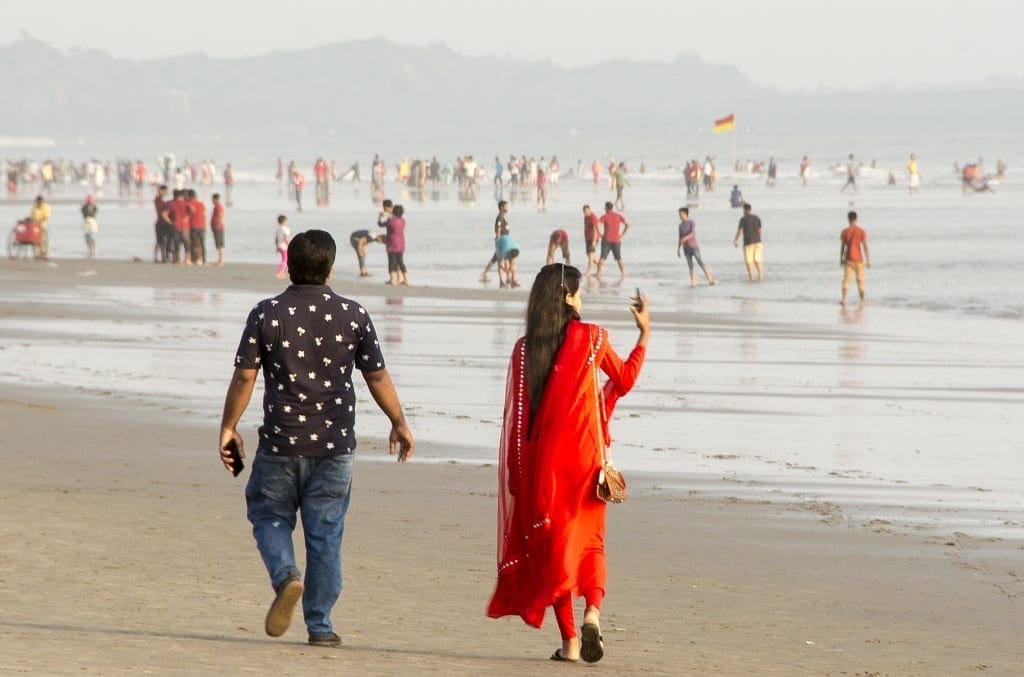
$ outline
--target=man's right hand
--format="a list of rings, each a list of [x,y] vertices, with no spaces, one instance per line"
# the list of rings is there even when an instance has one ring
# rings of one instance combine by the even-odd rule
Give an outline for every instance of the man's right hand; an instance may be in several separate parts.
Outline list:
[[[397,462],[405,463],[413,454],[414,450],[414,441],[411,432],[404,421],[393,425],[389,439],[389,453],[392,455],[398,454]]]

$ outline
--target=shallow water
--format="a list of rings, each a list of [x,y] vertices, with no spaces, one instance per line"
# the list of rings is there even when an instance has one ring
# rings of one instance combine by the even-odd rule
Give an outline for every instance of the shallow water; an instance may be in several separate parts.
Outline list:
[[[706,288],[654,295],[656,318],[644,373],[634,392],[619,404],[613,426],[615,461],[628,471],[647,473],[651,483],[665,490],[801,502],[832,501],[857,508],[866,520],[900,518],[933,529],[936,523],[979,534],[1020,537],[1024,475],[1019,459],[1019,420],[1024,408],[1024,349],[1017,320],[877,306],[843,312],[833,304],[709,296]],[[133,401],[170,416],[216,428],[242,322],[258,295],[244,292],[88,286],[71,288],[43,298],[7,294],[10,303],[35,303],[37,319],[5,317],[0,324],[0,381],[69,388],[88,396]],[[501,301],[390,295],[360,295],[375,320],[390,367],[420,446],[422,461],[494,462],[509,350],[522,330],[522,294]],[[585,296],[584,315],[610,328],[613,347],[625,354],[634,338],[621,287],[595,288]],[[359,428],[365,452],[375,453],[388,428],[360,383]],[[78,307],[96,318],[71,322],[46,319],[45,305]],[[259,422],[259,408],[254,402],[240,427],[249,437]],[[775,281],[761,286],[735,285],[759,292]]]

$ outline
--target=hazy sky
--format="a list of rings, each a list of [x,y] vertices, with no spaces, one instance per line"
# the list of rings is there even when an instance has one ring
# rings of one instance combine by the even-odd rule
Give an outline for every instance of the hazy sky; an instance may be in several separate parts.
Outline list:
[[[441,42],[462,53],[548,60],[567,66],[585,65],[616,57],[665,61],[682,52],[694,52],[707,61],[732,64],[754,81],[787,89],[861,87],[881,83],[908,85],[951,82],[995,76],[1024,77],[1024,41],[1017,35],[1024,5],[1016,0],[707,0],[702,3],[678,0],[372,0],[174,0],[156,3],[151,0],[48,0],[44,2],[1,0],[0,44],[17,41],[22,31],[64,50],[72,46],[95,47],[128,58],[149,58],[201,51],[214,56],[239,56],[363,38],[384,37],[401,44],[423,45]]]

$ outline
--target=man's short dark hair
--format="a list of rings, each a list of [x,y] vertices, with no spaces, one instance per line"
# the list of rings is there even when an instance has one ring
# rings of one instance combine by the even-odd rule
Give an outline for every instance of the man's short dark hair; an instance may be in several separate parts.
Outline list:
[[[277,222],[278,224],[282,224],[286,222],[288,218],[284,215],[282,214],[277,217]]]
[[[217,201],[219,201],[220,197],[220,194],[218,193],[214,193],[212,196],[212,200]]]
[[[195,190],[191,189],[187,189],[185,192],[186,198],[190,200],[194,200],[196,198],[196,194]]]
[[[382,203],[382,207],[387,208],[392,207],[393,205],[393,201],[389,199],[385,199]]]
[[[158,190],[167,190],[168,188],[168,186],[166,184],[162,184],[158,186]]]
[[[752,207],[751,203],[747,202],[743,202],[742,207],[744,211],[751,211]]]
[[[583,210],[587,210],[590,209],[590,205],[588,204],[584,204],[582,208]]]
[[[504,200],[500,200],[497,204],[497,205],[500,211],[504,206],[508,205],[508,202]]]
[[[688,217],[689,213],[688,207],[680,207],[678,211],[682,213]]]
[[[398,218],[402,218],[404,214],[404,207],[401,205],[395,205],[392,211],[393,215]]]
[[[606,211],[610,211],[609,212],[613,210],[614,206],[612,202],[608,201],[609,202],[606,202],[604,206]]]
[[[182,196],[184,192],[180,189],[174,189],[172,193],[173,198],[177,199],[177,198]]]
[[[325,284],[330,275],[336,256],[336,244],[329,232],[314,229],[302,232],[292,238],[288,246],[288,269],[291,282],[298,285],[321,285]]]
[[[853,223],[856,219],[857,221],[857,213],[854,211],[849,211],[847,216],[848,218],[848,222]]]

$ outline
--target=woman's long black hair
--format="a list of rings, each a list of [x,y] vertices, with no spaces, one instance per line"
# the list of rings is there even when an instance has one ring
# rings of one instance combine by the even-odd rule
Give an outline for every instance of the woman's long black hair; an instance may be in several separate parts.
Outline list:
[[[566,327],[570,320],[579,319],[577,311],[565,301],[566,294],[574,294],[579,290],[581,274],[577,268],[560,264],[550,264],[541,269],[533,282],[528,303],[526,323],[526,378],[530,401],[530,412],[537,412],[549,373],[564,339]],[[531,413],[530,428],[534,418]]]

